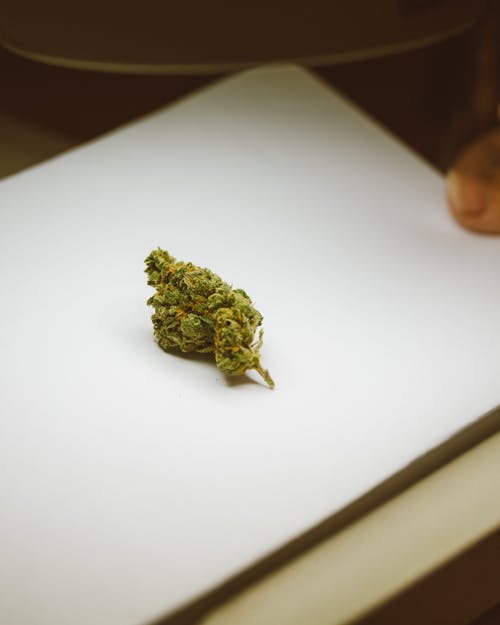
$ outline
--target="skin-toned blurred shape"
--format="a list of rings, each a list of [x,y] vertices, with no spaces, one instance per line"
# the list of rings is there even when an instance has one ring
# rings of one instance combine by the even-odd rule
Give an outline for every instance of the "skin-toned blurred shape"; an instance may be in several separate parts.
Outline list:
[[[500,127],[495,126],[495,116],[500,117],[498,76],[499,58],[499,4],[489,3],[486,13],[480,23],[476,33],[478,45],[473,60],[474,78],[469,88],[470,100],[468,119],[474,119],[490,130],[477,132],[477,137],[459,152],[448,172],[447,179],[447,195],[449,208],[459,224],[473,231],[492,234],[500,234]]]
[[[450,210],[457,221],[463,226],[471,230],[484,233],[500,234],[500,129],[495,129],[484,135],[470,145],[459,155],[447,177],[447,197]]]

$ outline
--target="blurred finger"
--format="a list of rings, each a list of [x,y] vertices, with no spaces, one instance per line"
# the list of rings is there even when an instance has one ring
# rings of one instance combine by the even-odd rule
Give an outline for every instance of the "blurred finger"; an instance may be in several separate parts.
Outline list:
[[[447,175],[447,199],[450,210],[457,222],[466,228],[479,232],[500,234],[500,130],[495,130],[482,137],[471,145],[460,155]]]

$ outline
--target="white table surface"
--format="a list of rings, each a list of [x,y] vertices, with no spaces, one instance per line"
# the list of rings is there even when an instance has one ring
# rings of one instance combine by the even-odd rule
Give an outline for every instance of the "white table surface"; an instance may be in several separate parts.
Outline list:
[[[286,67],[247,72],[229,79],[156,114],[0,183],[0,623],[15,625],[137,625],[151,621],[199,595],[341,508],[500,403],[500,242],[468,233],[451,223],[444,206],[442,177],[300,68]],[[146,285],[142,259],[158,244],[182,259],[206,266],[249,293],[264,316],[265,337],[261,360],[277,381],[271,392],[252,374],[242,383],[229,383],[210,361],[169,355],[155,345],[145,300],[153,291]]]

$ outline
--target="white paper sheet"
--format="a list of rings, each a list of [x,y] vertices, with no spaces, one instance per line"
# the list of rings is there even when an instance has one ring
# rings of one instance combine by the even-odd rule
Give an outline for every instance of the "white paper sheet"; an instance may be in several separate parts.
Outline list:
[[[139,625],[171,611],[319,522],[500,403],[500,240],[467,234],[452,223],[445,210],[442,177],[323,85],[300,69],[289,67],[250,71],[220,83],[172,107],[0,184],[0,623],[16,625]],[[242,383],[229,383],[211,362],[166,354],[155,345],[145,301],[153,291],[144,283],[143,258],[158,244],[182,259],[206,266],[249,293],[264,316],[265,337],[261,360],[277,381],[271,392],[253,375]]]

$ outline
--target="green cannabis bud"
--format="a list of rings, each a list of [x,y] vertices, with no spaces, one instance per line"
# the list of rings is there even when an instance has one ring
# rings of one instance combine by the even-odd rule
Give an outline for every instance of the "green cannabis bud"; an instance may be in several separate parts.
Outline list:
[[[262,345],[263,333],[262,328],[256,341],[255,334],[263,319],[261,314],[254,308],[248,295],[242,289],[234,289],[210,270],[196,266],[191,263],[178,262],[168,252],[158,248],[145,259],[148,284],[156,289],[156,293],[148,299],[147,304],[155,309],[152,318],[155,338],[164,350],[177,349],[185,352],[214,353],[217,366],[224,373],[230,375],[241,375],[250,369],[255,369],[270,387],[274,389],[274,383],[268,371],[261,367],[259,351]]]

